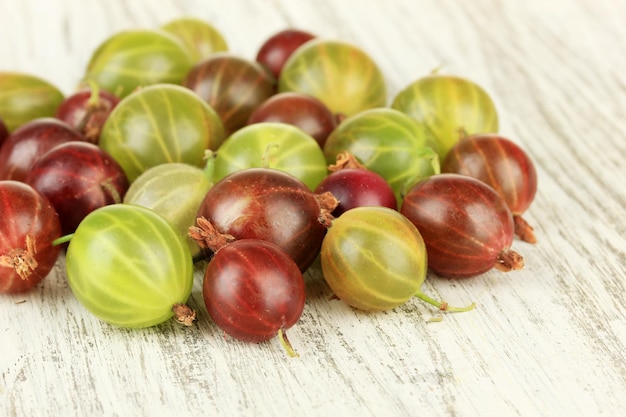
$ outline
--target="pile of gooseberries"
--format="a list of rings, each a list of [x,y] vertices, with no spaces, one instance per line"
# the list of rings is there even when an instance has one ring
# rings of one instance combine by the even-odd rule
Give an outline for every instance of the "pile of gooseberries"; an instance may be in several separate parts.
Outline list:
[[[234,54],[219,31],[206,21],[181,17],[156,28],[138,28],[115,33],[95,48],[76,91],[66,96],[50,82],[28,73],[0,72],[0,266],[0,293],[13,294],[35,289],[63,253],[67,280],[77,300],[98,319],[115,326],[134,328],[158,325],[172,319],[190,327],[196,319],[195,311],[187,305],[196,272],[201,272],[204,306],[211,320],[224,333],[242,341],[258,343],[278,336],[289,355],[296,355],[285,332],[299,321],[306,303],[305,273],[317,267],[332,297],[359,311],[389,311],[417,298],[443,311],[471,311],[475,303],[454,307],[430,297],[420,289],[429,274],[451,279],[475,278],[491,270],[512,271],[524,268],[524,257],[511,247],[518,242],[536,243],[533,228],[522,216],[532,204],[537,188],[537,174],[530,156],[515,142],[499,133],[497,108],[486,90],[470,79],[436,72],[411,80],[390,101],[384,75],[371,55],[357,45],[292,28],[277,32],[260,44],[254,59]]]

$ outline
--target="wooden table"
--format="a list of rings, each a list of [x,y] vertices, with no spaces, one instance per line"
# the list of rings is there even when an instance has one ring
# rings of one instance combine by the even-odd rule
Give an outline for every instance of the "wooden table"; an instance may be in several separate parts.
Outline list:
[[[505,274],[495,270],[469,280],[446,280],[430,275],[423,290],[452,304],[478,303],[474,312],[444,315],[416,299],[390,312],[367,314],[350,309],[332,296],[316,268],[307,272],[308,300],[301,321],[290,332],[290,340],[301,357],[288,358],[277,339],[256,345],[225,338],[208,317],[202,303],[200,275],[189,302],[199,313],[197,325],[186,329],[172,323],[141,330],[119,329],[98,321],[77,302],[65,280],[62,258],[45,282],[30,293],[0,296],[0,416],[169,416],[196,415],[227,416],[456,416],[590,417],[626,415],[626,239],[626,139],[626,2],[618,0],[509,0],[444,1],[426,0],[231,0],[227,2],[176,0],[0,0],[0,70],[19,70],[45,77],[67,93],[73,92],[95,47],[110,34],[125,28],[154,27],[176,17],[191,15],[207,20],[223,32],[232,52],[253,59],[261,42],[280,29],[295,27],[354,43],[370,53],[386,75],[390,97],[410,82],[440,66],[443,72],[464,76],[482,85],[495,98],[501,118],[501,132],[525,148],[537,164],[540,190],[525,218],[536,227],[537,245],[516,241],[513,247],[527,259],[524,270]]]

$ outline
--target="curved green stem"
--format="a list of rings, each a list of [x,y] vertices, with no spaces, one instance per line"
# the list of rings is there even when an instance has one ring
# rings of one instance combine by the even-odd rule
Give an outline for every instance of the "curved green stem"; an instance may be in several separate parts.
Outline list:
[[[278,337],[288,356],[293,357],[298,357],[299,355],[293,348],[287,337],[285,330],[281,327],[278,331]]]
[[[469,306],[461,307],[449,306],[447,302],[443,302],[436,300],[421,292],[419,292],[414,295],[423,301],[428,303],[436,307],[441,311],[458,312],[466,312],[471,310],[475,308],[475,303],[471,303]]]
[[[111,178],[107,178],[102,182],[100,184],[101,189],[106,193],[108,192],[112,199],[115,204],[118,204],[123,202],[123,198],[122,197],[113,183],[112,179]]]
[[[52,245],[55,246],[57,246],[66,243],[70,241],[74,235],[74,233],[70,233],[72,234],[65,235],[58,238],[52,241]]]
[[[88,104],[89,108],[94,108],[98,106],[99,106],[100,100],[99,90],[99,86],[96,81],[92,79],[88,79],[87,82],[91,91],[90,97],[88,101]]]

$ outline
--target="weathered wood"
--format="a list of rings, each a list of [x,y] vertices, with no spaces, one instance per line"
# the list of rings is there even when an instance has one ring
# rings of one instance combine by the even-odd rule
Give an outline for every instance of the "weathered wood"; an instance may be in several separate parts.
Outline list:
[[[626,2],[616,0],[496,1],[447,2],[428,0],[275,1],[95,0],[0,0],[0,70],[20,70],[44,77],[69,94],[77,86],[93,48],[115,31],[132,27],[155,27],[175,17],[191,15],[206,19],[222,31],[233,52],[252,59],[264,39],[287,26],[303,28],[322,36],[354,42],[370,53],[387,77],[390,98],[409,82],[435,69],[471,78],[486,88],[496,101],[501,117],[501,132],[525,147],[539,169],[539,194],[525,217],[536,228],[537,245],[515,241],[514,248],[525,256],[526,268],[506,274],[496,271],[463,282],[430,276],[423,289],[430,295],[461,305],[474,300],[478,307],[470,313],[443,314],[415,299],[390,312],[370,314],[355,311],[334,299],[316,268],[307,273],[308,301],[301,321],[288,335],[300,358],[288,358],[277,340],[253,346],[224,337],[208,317],[202,303],[200,274],[189,304],[198,310],[198,325],[187,329],[171,323],[143,330],[122,330],[99,322],[75,300],[65,280],[62,259],[42,285],[28,294],[0,296],[0,416],[168,416],[178,415],[416,416],[618,416],[626,414],[625,206],[626,104]]]

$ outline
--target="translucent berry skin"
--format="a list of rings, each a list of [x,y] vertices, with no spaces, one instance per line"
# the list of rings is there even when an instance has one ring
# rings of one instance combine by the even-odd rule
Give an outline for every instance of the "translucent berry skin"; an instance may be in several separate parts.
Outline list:
[[[207,266],[203,282],[203,298],[209,314],[218,327],[227,334],[242,341],[258,343],[273,338],[279,331],[288,329],[298,322],[303,311],[305,303],[305,286],[303,277],[297,265],[287,253],[278,246],[270,242],[256,239],[242,239],[230,243],[218,250]]]
[[[210,57],[195,64],[187,74],[182,84],[193,91],[213,108],[220,117],[228,136],[246,125],[250,116],[255,109],[275,93],[275,80],[258,62],[246,59],[229,52],[222,52],[214,54]]]
[[[98,145],[113,157],[122,166],[131,184],[139,176],[148,169],[161,164],[171,162],[186,163],[193,166],[203,167],[206,163],[205,156],[207,149],[216,150],[226,138],[219,114],[192,91],[180,86],[165,83],[143,87],[125,98],[112,110],[102,128]]]
[[[495,190],[481,181],[464,175],[447,173],[432,176],[414,185],[406,195],[400,210],[418,229],[422,235],[427,248],[429,268],[439,276],[453,278],[467,278],[479,275],[495,267],[504,271],[523,268],[523,259],[510,249],[514,235],[513,217],[505,202]]]
[[[67,281],[75,297],[86,310],[104,322],[123,328],[145,328],[163,323],[174,316],[173,306],[185,303],[191,294],[194,278],[193,262],[188,246],[169,221],[149,208],[132,204],[111,204],[96,209],[87,215],[73,234],[67,248],[65,261]]]
[[[306,42],[315,38],[314,34],[298,29],[286,29],[276,33],[267,39],[261,46],[257,53],[255,60],[268,69],[275,78],[278,79],[285,63],[294,51],[300,46]]]
[[[463,134],[473,134],[485,132],[498,132],[499,126],[498,112],[494,102],[486,90],[471,80],[461,77],[442,74],[432,74],[415,80],[398,93],[392,101],[391,107],[408,115],[427,128],[435,144],[440,160],[444,159],[452,146],[460,140]]]
[[[193,64],[193,60],[189,52],[176,36],[163,30],[135,28],[118,31],[105,40],[93,51],[86,68],[85,79],[92,80],[101,88],[109,91],[121,99],[129,95],[138,89],[151,85],[165,83],[180,84]]]
[[[32,120],[22,125],[10,134],[0,149],[0,180],[7,180],[24,181],[35,163],[43,154],[60,144],[72,141],[85,141],[84,137],[79,131],[63,121],[50,117],[45,117]]]
[[[112,93],[102,89],[95,91],[91,89],[83,89],[65,98],[56,109],[55,117],[65,122],[82,133],[87,141],[93,143],[98,143],[100,132],[106,119],[114,107],[119,103],[120,99]]]
[[[368,206],[378,206],[387,207],[394,210],[397,210],[397,202],[393,190],[383,177],[376,173],[367,169],[351,168],[345,168],[331,173],[325,177],[315,190],[316,194],[320,194],[326,192],[331,192],[339,203],[331,215],[338,217],[346,211],[357,207]]]
[[[63,235],[73,233],[86,215],[100,207],[121,202],[129,186],[128,180],[119,164],[108,154],[95,144],[81,141],[72,141],[55,146],[39,158],[26,177],[25,181],[48,199],[58,213],[61,224]]]
[[[0,241],[0,294],[10,294],[19,293],[32,289],[50,273],[60,253],[60,246],[53,246],[52,241],[60,237],[62,232],[58,214],[48,200],[36,190],[23,182],[3,180],[0,184],[0,227],[2,234]]]
[[[311,95],[323,102],[334,114],[340,117],[349,117],[367,109],[385,107],[387,102],[387,90],[386,81],[380,68],[377,63],[367,52],[353,44],[335,40],[317,38],[304,43],[291,54],[282,68],[278,83],[278,92],[294,91]]]
[[[496,134],[477,134],[466,137],[451,148],[442,165],[442,172],[456,173],[470,176],[486,183],[496,190],[504,199],[513,215],[515,227],[515,234],[523,241],[533,243],[537,241],[532,227],[522,216],[534,199],[537,189],[537,173],[531,158],[515,142]]]
[[[320,255],[320,261],[324,279],[337,297],[352,307],[365,311],[387,311],[402,305],[419,293],[427,273],[427,255],[423,240],[419,232],[412,223],[395,210],[386,207],[364,206],[350,209],[334,220],[324,239]]]
[[[228,44],[222,33],[215,26],[202,19],[188,16],[175,18],[162,25],[161,28],[177,38],[185,47],[191,56],[194,63],[210,57],[214,53],[228,51]]]
[[[46,80],[31,74],[19,72],[5,71],[0,71],[0,112],[4,123],[9,133],[31,120],[53,116],[56,109],[63,100],[64,96],[60,89]]]
[[[338,125],[337,119],[333,113],[326,106],[326,105],[316,98],[307,94],[292,92],[283,92],[271,96],[255,109],[248,120],[248,124],[267,122],[279,122],[293,125],[299,128],[314,138],[322,149],[327,138]]]
[[[535,167],[529,155],[519,146],[509,139],[496,134],[480,134],[470,136],[460,141],[451,149],[442,165],[442,172],[455,173],[467,175],[485,182],[497,191],[505,200],[511,211],[515,215],[519,215],[525,212],[532,202],[535,196],[537,188],[537,175]]]
[[[272,168],[246,168],[230,174],[218,181],[206,194],[197,212],[197,217],[205,217],[222,233],[231,235],[237,239],[259,239],[269,241],[279,246],[291,256],[303,272],[313,263],[319,252],[326,229],[319,221],[320,206],[313,192],[301,181],[292,175]]]

